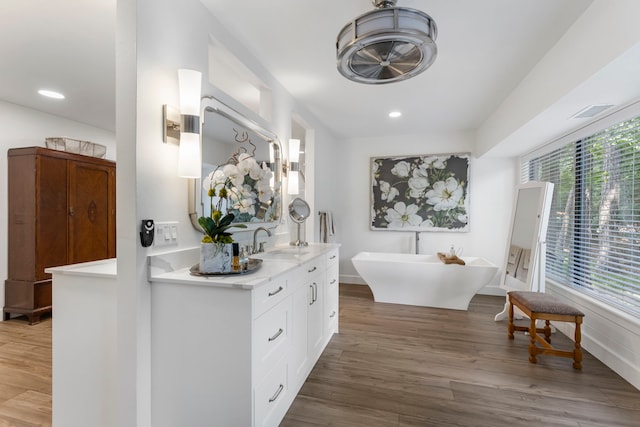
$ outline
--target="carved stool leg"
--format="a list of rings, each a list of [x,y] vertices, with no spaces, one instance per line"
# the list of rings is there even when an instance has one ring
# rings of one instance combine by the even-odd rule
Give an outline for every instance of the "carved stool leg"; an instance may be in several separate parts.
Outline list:
[[[545,320],[544,332],[545,340],[547,343],[551,343],[551,333],[550,322],[549,320]]]
[[[514,321],[514,312],[513,303],[509,302],[509,313],[508,334],[508,338],[510,339],[514,339],[514,333],[515,329],[513,321]]]
[[[533,363],[537,363],[536,354],[537,347],[536,346],[536,321],[535,316],[531,316],[531,319],[529,331],[530,336],[529,353],[529,362]]]
[[[575,339],[574,356],[574,360],[573,367],[576,369],[581,369],[582,365],[581,364],[582,360],[581,341],[581,330],[582,316],[576,316],[575,325]]]

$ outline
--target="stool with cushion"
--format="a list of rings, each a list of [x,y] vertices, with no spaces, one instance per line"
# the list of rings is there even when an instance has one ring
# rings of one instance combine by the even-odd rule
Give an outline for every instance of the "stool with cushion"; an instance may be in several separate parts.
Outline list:
[[[584,313],[569,305],[562,302],[550,295],[538,292],[512,291],[508,293],[510,305],[509,310],[508,338],[514,339],[514,331],[525,331],[530,333],[529,358],[530,363],[537,363],[536,354],[546,354],[564,357],[573,358],[573,367],[581,370],[582,354],[580,343],[581,339],[581,329]],[[574,350],[570,351],[556,349],[551,344],[551,334],[550,321],[575,322]],[[530,327],[514,325],[514,305],[530,318]],[[536,328],[537,319],[545,320],[545,328]],[[536,333],[544,333],[544,339]],[[535,344],[541,344],[542,348]]]

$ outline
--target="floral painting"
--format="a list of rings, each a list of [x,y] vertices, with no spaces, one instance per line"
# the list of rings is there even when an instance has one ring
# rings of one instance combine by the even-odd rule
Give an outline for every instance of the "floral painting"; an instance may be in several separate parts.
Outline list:
[[[414,231],[455,231],[464,232],[469,231],[468,199],[469,181],[469,154],[445,154],[440,155],[411,156],[371,159],[371,229]]]

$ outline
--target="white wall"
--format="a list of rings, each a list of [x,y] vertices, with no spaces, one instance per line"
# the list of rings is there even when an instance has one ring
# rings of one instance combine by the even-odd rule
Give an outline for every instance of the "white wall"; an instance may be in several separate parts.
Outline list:
[[[116,159],[115,138],[114,133],[87,125],[6,102],[0,100],[0,127],[2,131],[0,135],[0,203],[0,253],[0,307],[4,307],[4,282],[7,278],[7,268],[8,246],[7,237],[8,223],[7,200],[8,195],[7,158],[7,151],[12,148],[35,146],[45,147],[45,137],[66,137],[94,142],[107,146],[106,158],[112,160]]]
[[[392,138],[373,138],[352,140],[342,145],[338,167],[333,166],[339,185],[327,183],[332,186],[325,191],[340,201],[335,213],[335,221],[338,235],[337,239],[341,244],[340,281],[346,283],[364,283],[355,270],[350,259],[360,251],[413,253],[415,246],[415,232],[370,231],[370,157],[472,152],[472,136],[465,133],[453,133],[412,136],[400,136]],[[470,231],[465,233],[455,232],[425,232],[420,234],[420,252],[433,254],[440,251],[447,251],[452,244],[457,248],[463,248],[465,255],[484,257],[502,269],[505,255],[516,176],[516,160],[508,158],[476,158],[472,156],[470,167],[469,197],[470,201]],[[490,285],[493,289],[485,288],[484,292],[503,294],[498,288],[498,275]]]

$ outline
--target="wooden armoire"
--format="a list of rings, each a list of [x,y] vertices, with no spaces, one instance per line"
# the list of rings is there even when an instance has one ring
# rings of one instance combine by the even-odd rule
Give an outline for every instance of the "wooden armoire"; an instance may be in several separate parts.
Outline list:
[[[11,313],[27,315],[30,324],[39,322],[41,314],[52,311],[52,283],[50,274],[45,273],[45,268],[116,257],[115,162],[91,157],[38,147],[8,149],[8,277],[5,283],[5,303],[3,314],[5,320],[9,319]]]

